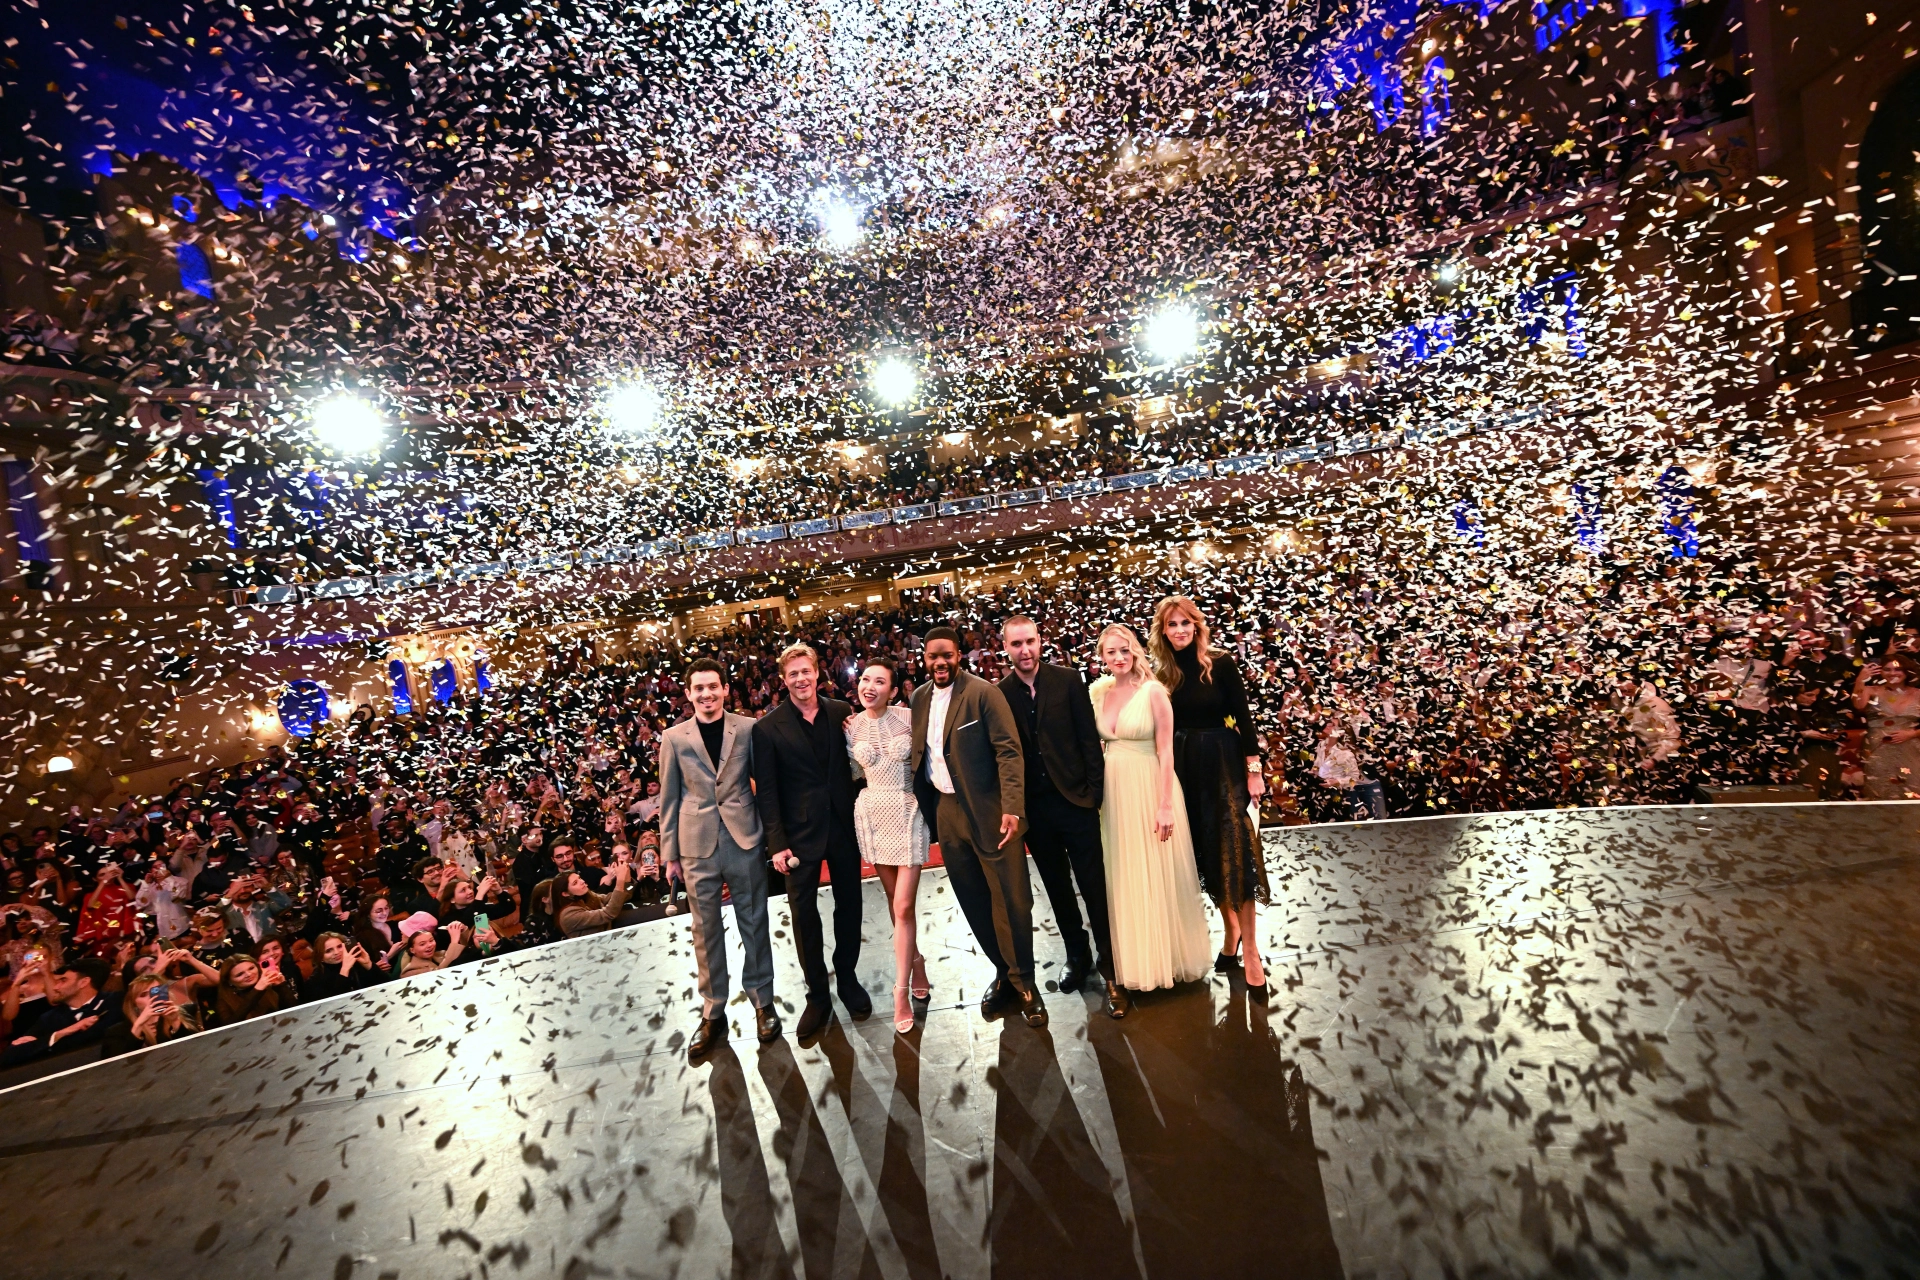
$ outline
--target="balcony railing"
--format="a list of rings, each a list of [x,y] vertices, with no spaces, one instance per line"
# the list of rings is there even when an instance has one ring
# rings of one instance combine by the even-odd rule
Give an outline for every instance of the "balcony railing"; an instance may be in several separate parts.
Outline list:
[[[954,515],[971,515],[1046,501],[1069,501],[1223,477],[1270,473],[1304,461],[1345,457],[1433,443],[1470,434],[1513,427],[1544,417],[1547,407],[1538,405],[1502,417],[1450,420],[1392,431],[1360,433],[1312,442],[1273,452],[1242,454],[1211,461],[1198,461],[1114,476],[1095,476],[1029,488],[739,529],[714,530],[630,546],[587,548],[514,561],[441,567],[300,585],[289,584],[243,588],[234,592],[236,603],[266,606],[395,594],[511,576],[524,580],[583,569],[661,560],[678,555],[739,545],[767,545]]]

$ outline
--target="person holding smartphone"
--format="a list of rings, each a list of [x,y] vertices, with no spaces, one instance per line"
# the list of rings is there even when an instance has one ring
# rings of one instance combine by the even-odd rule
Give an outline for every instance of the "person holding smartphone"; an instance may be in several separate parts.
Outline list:
[[[377,976],[372,959],[365,947],[339,932],[327,932],[320,935],[318,941],[319,955],[314,974],[304,987],[310,999],[319,999],[362,989],[376,981]]]
[[[284,944],[278,936],[267,938],[258,945],[256,956],[262,970],[279,975],[283,980],[287,989],[286,1004],[297,1003],[304,998],[299,979],[297,968],[289,963]]]
[[[71,1052],[99,1045],[108,1029],[119,1019],[119,1010],[103,992],[111,970],[108,961],[95,957],[83,957],[51,973],[48,988],[49,1008],[37,1019],[30,1034],[15,1035],[0,1056],[0,1067],[10,1067],[61,1052]]]
[[[1865,716],[1868,725],[1864,755],[1865,776],[1864,797],[1870,800],[1896,800],[1920,797],[1920,661],[1905,653],[1895,653],[1879,663],[1865,663],[1858,674],[1853,687],[1853,707]]]
[[[186,908],[190,895],[190,883],[174,871],[165,858],[155,857],[135,890],[133,900],[133,908],[150,916],[160,937],[170,942],[186,933],[190,929],[191,918]]]
[[[0,995],[0,1026],[7,1034],[7,1044],[17,1035],[30,1034],[35,1022],[51,1005],[50,963],[45,949],[34,947],[23,954],[9,984]],[[25,916],[24,908],[15,908],[18,915]]]
[[[130,984],[122,1002],[123,1019],[109,1027],[103,1039],[102,1058],[110,1058],[192,1034],[198,1030],[171,1001],[168,980],[156,973],[136,977]]]

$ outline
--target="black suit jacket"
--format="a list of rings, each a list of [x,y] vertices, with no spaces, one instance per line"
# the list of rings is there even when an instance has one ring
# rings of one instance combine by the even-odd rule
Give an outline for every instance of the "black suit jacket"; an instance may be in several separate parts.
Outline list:
[[[1088,687],[1074,670],[1042,662],[1035,673],[1034,696],[1037,708],[1038,748],[1050,780],[1063,797],[1079,807],[1098,809],[1102,803],[1104,786],[1104,756]],[[1011,708],[1017,707],[1016,698],[1025,692],[1019,676],[1011,673],[998,683]],[[1024,741],[1026,727],[1016,709],[1015,720]]]
[[[830,846],[857,847],[853,818],[855,790],[851,762],[844,738],[844,723],[855,712],[849,703],[821,696],[817,716],[828,718],[833,745],[824,774],[815,755],[808,726],[788,700],[753,724],[753,774],[756,804],[765,830],[766,848],[772,854],[788,849],[804,861],[824,861]]]

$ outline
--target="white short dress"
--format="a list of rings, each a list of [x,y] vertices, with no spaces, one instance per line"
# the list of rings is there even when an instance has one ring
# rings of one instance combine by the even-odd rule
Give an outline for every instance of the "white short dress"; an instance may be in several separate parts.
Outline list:
[[[930,836],[911,785],[909,771],[912,743],[911,713],[906,707],[892,706],[879,720],[860,710],[845,721],[850,756],[865,774],[867,784],[857,797],[855,811],[856,834],[863,859],[875,865],[924,866],[928,860]]]

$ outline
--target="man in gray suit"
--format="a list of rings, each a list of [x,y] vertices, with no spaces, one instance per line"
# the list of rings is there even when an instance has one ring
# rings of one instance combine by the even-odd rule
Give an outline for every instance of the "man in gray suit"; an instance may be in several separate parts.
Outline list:
[[[1015,720],[1000,688],[959,668],[959,636],[951,628],[935,627],[924,638],[924,657],[931,680],[916,691],[912,701],[911,769],[917,798],[930,831],[935,833],[953,892],[982,950],[996,968],[996,979],[982,999],[981,1013],[988,1018],[1017,1004],[1029,1026],[1045,1027],[1049,1016],[1033,982],[1032,899],[1024,847],[1024,755]]]
[[[768,913],[768,882],[763,831],[752,788],[752,719],[726,712],[727,676],[718,661],[702,658],[690,663],[685,679],[695,716],[666,730],[660,738],[660,855],[670,874],[682,875],[688,893],[702,1008],[701,1024],[688,1044],[689,1060],[698,1060],[728,1035],[725,1007],[730,990],[722,907],[723,885],[730,890],[745,953],[742,983],[755,1007],[759,1042],[768,1044],[782,1033],[773,998],[773,966]]]

